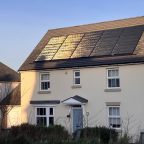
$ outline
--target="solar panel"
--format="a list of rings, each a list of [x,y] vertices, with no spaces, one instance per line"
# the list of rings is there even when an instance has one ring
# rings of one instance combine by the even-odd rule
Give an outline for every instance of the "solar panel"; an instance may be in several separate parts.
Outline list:
[[[51,38],[47,45],[45,47],[40,54],[36,60],[37,61],[47,60],[51,60],[54,56],[55,54],[58,50],[66,38],[66,36],[62,36],[60,37],[55,37]]]
[[[107,56],[123,54],[132,54],[135,49],[138,42],[144,30],[144,26],[135,26],[137,27],[132,27],[115,29],[99,31],[82,33],[80,34],[71,34],[66,36],[52,37],[37,58],[36,61],[47,60],[57,60],[62,59],[77,58],[81,57],[98,56]]]
[[[116,31],[116,29],[114,32],[111,30],[104,32],[102,36],[101,37],[101,38],[97,43],[92,53],[91,52],[91,56],[98,56],[107,55],[111,55],[111,53],[119,38],[119,36],[121,32],[120,30]]]
[[[138,29],[134,28],[125,28],[120,36],[118,41],[112,52],[113,55],[124,54],[132,54],[134,50],[135,49],[140,37],[142,33],[143,32]]]
[[[76,49],[71,57],[71,58],[82,57],[88,57],[94,48],[96,44],[100,38],[100,37],[102,34],[102,32],[96,33],[98,32],[92,32],[90,33],[86,33]]]
[[[58,51],[53,58],[54,59],[65,59],[70,58],[74,51],[78,45],[84,34],[76,34],[74,35],[69,35],[61,46]]]

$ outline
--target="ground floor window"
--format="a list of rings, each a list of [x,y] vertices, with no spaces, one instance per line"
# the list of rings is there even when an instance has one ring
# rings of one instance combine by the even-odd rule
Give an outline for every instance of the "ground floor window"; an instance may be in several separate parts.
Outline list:
[[[108,115],[109,127],[113,128],[117,128],[116,129],[121,127],[121,123],[120,112],[120,106],[108,106]]]
[[[37,107],[35,108],[36,112],[36,124],[38,125],[45,126],[54,125],[54,108],[52,107]]]

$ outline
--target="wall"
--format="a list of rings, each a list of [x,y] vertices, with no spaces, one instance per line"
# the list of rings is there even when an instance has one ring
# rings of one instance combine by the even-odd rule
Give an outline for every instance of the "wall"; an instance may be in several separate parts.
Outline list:
[[[73,69],[56,70],[50,71],[51,93],[47,94],[39,94],[39,72],[31,71],[21,72],[21,81],[22,103],[22,118],[21,116],[22,122],[29,122],[33,124],[35,123],[34,112],[34,105],[30,105],[30,100],[59,100],[61,101],[65,99],[73,96],[78,95],[87,99],[88,99],[88,103],[85,106],[85,112],[89,112],[88,121],[88,125],[90,126],[103,125],[108,126],[108,115],[107,111],[106,102],[120,102],[121,115],[122,121],[122,130],[124,131],[128,129],[131,135],[136,137],[140,130],[144,128],[144,111],[143,113],[144,106],[143,102],[144,98],[144,65],[129,65],[104,67],[86,68],[80,68],[81,74],[81,88],[72,88],[73,84]],[[115,92],[105,92],[106,86],[106,68],[118,67],[119,69],[120,81],[121,91]],[[70,107],[66,106],[61,103],[55,107],[55,122],[64,125],[70,132],[71,130],[70,119],[66,117],[69,113]]]
[[[7,128],[11,128],[9,127],[19,125],[21,124],[21,107],[19,106],[14,106],[9,112],[7,116]]]

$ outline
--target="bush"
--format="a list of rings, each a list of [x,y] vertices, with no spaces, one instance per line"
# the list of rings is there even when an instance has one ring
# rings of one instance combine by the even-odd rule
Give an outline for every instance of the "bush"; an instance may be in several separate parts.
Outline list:
[[[39,142],[44,143],[50,141],[51,144],[53,141],[57,141],[58,143],[58,141],[67,140],[69,137],[68,133],[65,129],[65,128],[59,125],[52,126],[46,127],[31,125],[27,124],[23,124],[19,126],[15,126],[11,127],[11,128],[8,133],[8,139],[11,139],[11,143],[13,140],[15,144],[19,143],[19,144],[23,144],[23,140],[25,142],[24,144],[29,144],[30,143],[35,142]],[[2,138],[1,139],[2,141]]]
[[[81,129],[80,138],[83,139],[81,138],[90,139],[96,139],[100,142],[105,143],[107,144],[110,140],[114,142],[116,142],[118,138],[118,134],[114,129],[110,129],[105,127],[96,127],[92,128],[88,127],[87,128]]]
[[[130,138],[127,134],[124,134],[122,138],[121,136],[119,140],[118,139],[118,144],[129,144]]]
[[[22,125],[13,127],[7,131],[1,133],[0,136],[0,144],[129,144],[129,137],[126,135],[125,135],[119,139],[118,138],[118,134],[115,130],[104,127],[99,127],[89,128],[89,127],[79,130],[79,132],[77,133],[75,133],[75,137],[78,136],[80,136],[72,140],[70,136],[69,138],[68,132],[65,129],[65,128],[59,125],[44,127],[26,124],[22,124]]]

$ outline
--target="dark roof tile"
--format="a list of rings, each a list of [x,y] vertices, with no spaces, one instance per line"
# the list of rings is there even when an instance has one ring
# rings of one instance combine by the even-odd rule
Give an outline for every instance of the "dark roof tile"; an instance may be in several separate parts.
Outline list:
[[[0,106],[3,105],[20,105],[21,103],[21,95],[20,84],[11,92],[0,102]]]
[[[19,82],[20,80],[20,74],[15,71],[7,66],[1,62],[0,63],[0,81],[13,82]]]

